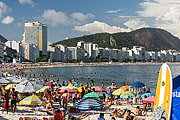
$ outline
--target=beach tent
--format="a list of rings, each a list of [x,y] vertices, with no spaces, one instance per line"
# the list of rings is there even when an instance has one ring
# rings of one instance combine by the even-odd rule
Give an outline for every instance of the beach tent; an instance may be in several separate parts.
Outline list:
[[[46,101],[39,97],[34,95],[27,97],[20,101],[19,104],[20,105],[45,105],[46,103]]]
[[[144,99],[144,96],[148,97],[147,98],[152,96],[156,96],[154,94],[150,93],[145,93],[141,95],[141,99]]]
[[[99,93],[95,92],[91,92],[83,96],[83,98],[88,98],[89,97],[97,99],[100,98],[104,98],[102,97],[104,96]]]
[[[77,102],[76,103],[76,108],[80,109],[81,110],[98,110],[103,108],[104,104],[100,101],[96,99],[88,97],[89,98],[84,98]]]

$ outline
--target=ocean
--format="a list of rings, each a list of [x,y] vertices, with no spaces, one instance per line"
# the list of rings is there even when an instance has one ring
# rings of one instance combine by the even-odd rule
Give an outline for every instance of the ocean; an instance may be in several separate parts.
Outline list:
[[[147,88],[151,88],[151,93],[155,93],[158,77],[158,73],[157,73],[160,69],[161,65],[116,65],[112,66],[75,66],[55,67],[41,68],[33,69],[29,69],[25,70],[25,73],[30,74],[30,72],[32,77],[34,73],[35,75],[36,73],[36,78],[42,78],[42,73],[44,73],[48,78],[48,75],[56,75],[56,77],[54,78],[50,78],[50,80],[57,80],[58,77],[60,81],[60,82],[65,81],[71,80],[71,79],[73,75],[75,79],[77,79],[85,85],[87,82],[91,83],[91,80],[94,80],[95,84],[95,86],[101,86],[102,82],[103,82],[105,87],[109,86],[113,81],[115,85],[116,83],[118,88],[122,86],[122,85],[124,81],[126,85],[130,85],[135,82],[141,82],[145,84]],[[180,65],[170,65],[171,70],[172,72],[173,78],[179,75],[180,73]]]

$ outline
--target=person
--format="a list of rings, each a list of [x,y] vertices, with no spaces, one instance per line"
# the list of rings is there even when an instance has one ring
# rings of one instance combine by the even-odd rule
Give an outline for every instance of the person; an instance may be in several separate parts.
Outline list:
[[[81,97],[82,99],[85,94],[85,91],[83,87],[82,86]]]
[[[16,93],[14,88],[12,88],[12,92],[10,93],[11,99],[11,112],[13,112],[14,114],[16,107],[16,105],[17,93]]]
[[[123,120],[133,120],[133,117],[129,114],[131,114],[131,110],[127,110],[127,111],[124,115],[124,116]]]
[[[143,102],[143,115],[146,115],[147,113],[147,109],[146,111],[147,106],[147,102]],[[144,99],[148,97],[146,96],[145,94]]]
[[[138,116],[142,116],[142,111],[141,111],[139,106],[137,106],[135,111],[135,115]]]
[[[105,120],[104,117],[104,113],[100,113],[100,115],[98,119],[99,120]]]
[[[104,83],[102,82],[101,86],[102,84],[102,88],[104,88]]]
[[[107,94],[107,96],[110,96],[111,94],[111,87],[108,87],[110,88],[106,90]]]
[[[111,117],[113,118],[110,120],[116,120],[115,117]]]
[[[71,114],[66,115],[65,120],[80,120],[85,118],[89,115],[87,114],[84,113],[84,114],[78,116],[74,116],[70,115]]]
[[[116,117],[116,116],[120,118],[122,118],[125,113],[126,113],[126,109],[121,110],[117,111],[117,109],[114,109],[112,113],[112,117]]]
[[[151,93],[150,88],[148,88],[146,92],[147,93]]]
[[[50,113],[54,114],[54,109],[52,100],[51,102],[50,100],[48,104],[46,104],[46,110],[52,112]]]
[[[4,108],[2,112],[2,115],[5,109],[7,110],[7,114],[8,114],[9,102],[9,95],[8,90],[5,90],[4,99]]]
[[[63,98],[63,108],[67,109],[68,97],[68,92],[69,91],[65,90],[63,96],[62,94]]]
[[[125,86],[125,82],[123,82],[123,86]]]
[[[114,86],[114,82],[112,82],[112,86]]]

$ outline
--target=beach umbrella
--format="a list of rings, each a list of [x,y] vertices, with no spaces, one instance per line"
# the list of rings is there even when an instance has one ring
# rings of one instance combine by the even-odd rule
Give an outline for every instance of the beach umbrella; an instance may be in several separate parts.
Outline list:
[[[23,82],[21,81],[28,80],[28,78],[20,77],[13,76],[9,76],[5,78],[8,79],[16,83]]]
[[[119,89],[122,89],[126,91],[129,91],[129,87],[131,86],[123,86]]]
[[[72,89],[76,91],[78,88],[74,86],[70,86],[66,87]]]
[[[152,97],[145,98],[143,101],[143,102],[154,103],[155,99],[155,96],[150,96]]]
[[[144,96],[148,97],[147,98],[152,96],[156,96],[154,94],[150,93],[145,93],[141,95],[141,99],[144,99]]]
[[[20,101],[19,104],[20,105],[45,105],[46,103],[46,101],[39,97],[35,95],[34,95],[27,97]]]
[[[46,86],[48,85],[42,82],[43,81],[34,80],[30,79],[32,80],[27,80],[23,81],[20,83],[16,85],[15,89],[16,91],[21,93],[30,92],[34,92],[38,90],[39,90],[45,86]]]
[[[17,84],[9,84],[4,88],[7,90],[14,88],[15,88],[15,85]]]
[[[88,97],[89,98],[84,98],[80,100],[77,102],[76,103],[76,108],[78,108],[80,110],[98,110],[103,108],[104,104],[100,101],[96,99]]]
[[[96,92],[91,92],[83,96],[83,98],[88,98],[89,97],[97,99],[99,98],[103,98],[103,95],[100,94]]]
[[[74,93],[76,92],[72,89],[68,88],[65,88],[60,91],[61,94],[64,93],[65,89],[66,91],[67,89],[68,93]]]
[[[54,85],[56,85],[52,82],[46,82],[46,84],[50,86],[51,84]]]
[[[145,85],[145,84],[140,82],[136,82],[130,85],[133,87],[144,87]]]
[[[58,89],[62,89],[61,90],[67,87],[65,86],[63,86]]]
[[[135,93],[129,91],[125,91],[127,92],[122,93],[120,97],[121,98],[130,98],[135,97]]]
[[[0,80],[0,84],[14,84],[16,82],[10,81],[12,80],[6,79],[1,77]]]
[[[111,90],[115,89],[119,89],[118,88],[114,86],[108,86],[106,89],[106,90],[110,88],[108,87],[110,87]]]
[[[91,87],[93,89],[94,87],[95,91],[96,92],[104,92],[106,91],[102,88],[97,86],[96,87],[95,86]]]
[[[126,91],[122,89],[118,89],[116,90],[111,94],[116,95],[120,95]]]
[[[78,88],[78,92],[82,92],[82,87],[85,91],[85,87],[83,86],[79,87]]]
[[[44,87],[37,91],[36,92],[36,93],[43,92],[47,89],[51,89],[50,88],[49,86],[44,86]]]

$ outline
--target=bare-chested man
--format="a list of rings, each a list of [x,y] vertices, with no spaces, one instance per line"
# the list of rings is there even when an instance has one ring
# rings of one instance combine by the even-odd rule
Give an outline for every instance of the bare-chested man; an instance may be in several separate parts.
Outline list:
[[[17,93],[16,93],[14,88],[12,88],[12,92],[10,93],[11,99],[11,112],[13,112],[14,114],[16,107],[16,105]]]

